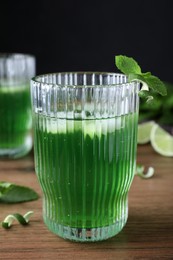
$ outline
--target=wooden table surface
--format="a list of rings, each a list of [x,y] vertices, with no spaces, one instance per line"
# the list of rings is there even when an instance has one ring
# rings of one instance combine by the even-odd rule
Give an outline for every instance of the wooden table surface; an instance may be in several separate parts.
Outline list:
[[[51,233],[44,224],[42,218],[42,198],[36,201],[12,205],[0,204],[0,222],[9,214],[17,212],[23,214],[30,210],[34,210],[34,214],[31,218],[30,224],[24,227],[15,222],[11,229],[7,230],[0,228],[0,259],[18,260],[23,259],[49,259],[47,260],[56,259],[96,259],[173,259],[173,158],[162,157],[154,152],[150,145],[138,146],[138,163],[142,163],[147,167],[152,165],[155,169],[155,175],[150,179],[145,180],[135,176],[129,195],[129,216],[128,221],[123,231],[116,236],[106,241],[94,243],[78,243],[66,241]],[[34,172],[34,163],[32,153],[30,155],[22,159],[6,161],[0,161],[0,180],[12,182],[22,185],[26,185],[32,187],[41,195],[41,191]]]

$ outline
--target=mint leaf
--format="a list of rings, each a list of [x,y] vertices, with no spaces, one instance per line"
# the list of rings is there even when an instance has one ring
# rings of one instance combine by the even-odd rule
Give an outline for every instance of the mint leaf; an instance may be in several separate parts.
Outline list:
[[[166,96],[167,95],[167,91],[165,86],[163,82],[157,77],[152,75],[144,75],[144,81],[149,87],[150,88],[156,92],[163,96]]]
[[[163,96],[167,95],[167,91],[164,83],[157,77],[152,75],[151,72],[148,72],[142,73],[140,66],[138,64],[133,58],[121,55],[119,55],[115,57],[115,63],[118,69],[122,72],[128,76],[129,83],[130,82],[136,80],[142,83],[142,85],[143,85],[141,90],[147,90],[150,92],[151,90]],[[150,94],[147,99],[147,102],[149,102],[153,99],[153,95]]]
[[[141,82],[143,84],[142,89],[143,90],[149,90],[149,88],[155,92],[163,96],[165,96],[167,95],[167,91],[165,86],[164,84],[158,77],[154,76],[147,72],[148,73],[134,74],[129,74],[128,79],[130,81],[137,80]]]
[[[28,187],[17,185],[12,183],[4,182],[0,182],[0,203],[16,203],[30,201],[35,200],[39,198],[38,194],[32,189]]]
[[[119,56],[115,56],[115,63],[118,69],[125,74],[128,75],[132,73],[137,74],[141,74],[141,69],[137,62],[133,59],[133,58],[121,55],[117,55]]]

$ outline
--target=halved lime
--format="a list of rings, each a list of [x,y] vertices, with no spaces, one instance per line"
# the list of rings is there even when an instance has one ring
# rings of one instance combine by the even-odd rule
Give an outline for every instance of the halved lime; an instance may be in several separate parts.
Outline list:
[[[147,121],[149,122],[145,122],[138,125],[138,138],[137,140],[138,144],[145,144],[149,142],[150,140],[150,136],[152,127],[156,124],[155,123],[154,121]]]
[[[173,136],[171,135],[158,125],[156,124],[152,127],[150,139],[151,139],[151,144],[154,150],[160,154],[164,156],[167,156],[172,157],[173,155]]]

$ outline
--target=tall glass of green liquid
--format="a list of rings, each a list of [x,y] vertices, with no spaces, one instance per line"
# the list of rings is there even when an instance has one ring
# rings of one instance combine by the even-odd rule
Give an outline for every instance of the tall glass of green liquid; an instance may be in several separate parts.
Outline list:
[[[32,146],[32,137],[31,133],[32,121],[30,91],[30,80],[35,74],[35,59],[32,55],[18,54],[12,54],[0,53],[0,158],[17,158],[21,157],[25,155],[31,150]]]
[[[135,82],[129,84],[125,75],[113,73],[75,72],[71,73],[63,73],[49,74],[35,77],[31,82],[31,88],[34,134],[35,165],[36,173],[44,195],[43,202],[43,214],[44,222],[51,231],[63,238],[81,242],[105,240],[115,235],[121,231],[127,221],[128,213],[128,192],[134,176],[136,158],[138,110],[138,98],[139,84]]]

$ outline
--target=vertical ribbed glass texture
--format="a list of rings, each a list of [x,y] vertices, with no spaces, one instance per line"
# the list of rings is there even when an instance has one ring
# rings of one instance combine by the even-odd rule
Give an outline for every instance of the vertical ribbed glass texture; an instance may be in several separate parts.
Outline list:
[[[29,83],[31,78],[35,75],[35,59],[33,56],[21,54],[10,54],[0,53],[0,157],[18,158],[23,156],[31,150],[32,146],[32,138],[31,134],[32,120]]]
[[[62,237],[77,241],[93,241],[104,240],[117,234],[124,226],[127,220],[128,214],[128,192],[134,176],[136,153],[137,123],[138,117],[138,96],[139,86],[136,82],[128,83],[126,76],[120,74],[102,73],[89,73],[61,73],[38,76],[31,82],[31,90],[33,113],[34,131],[35,165],[38,178],[44,194],[43,207],[43,217],[46,224],[50,230]]]

